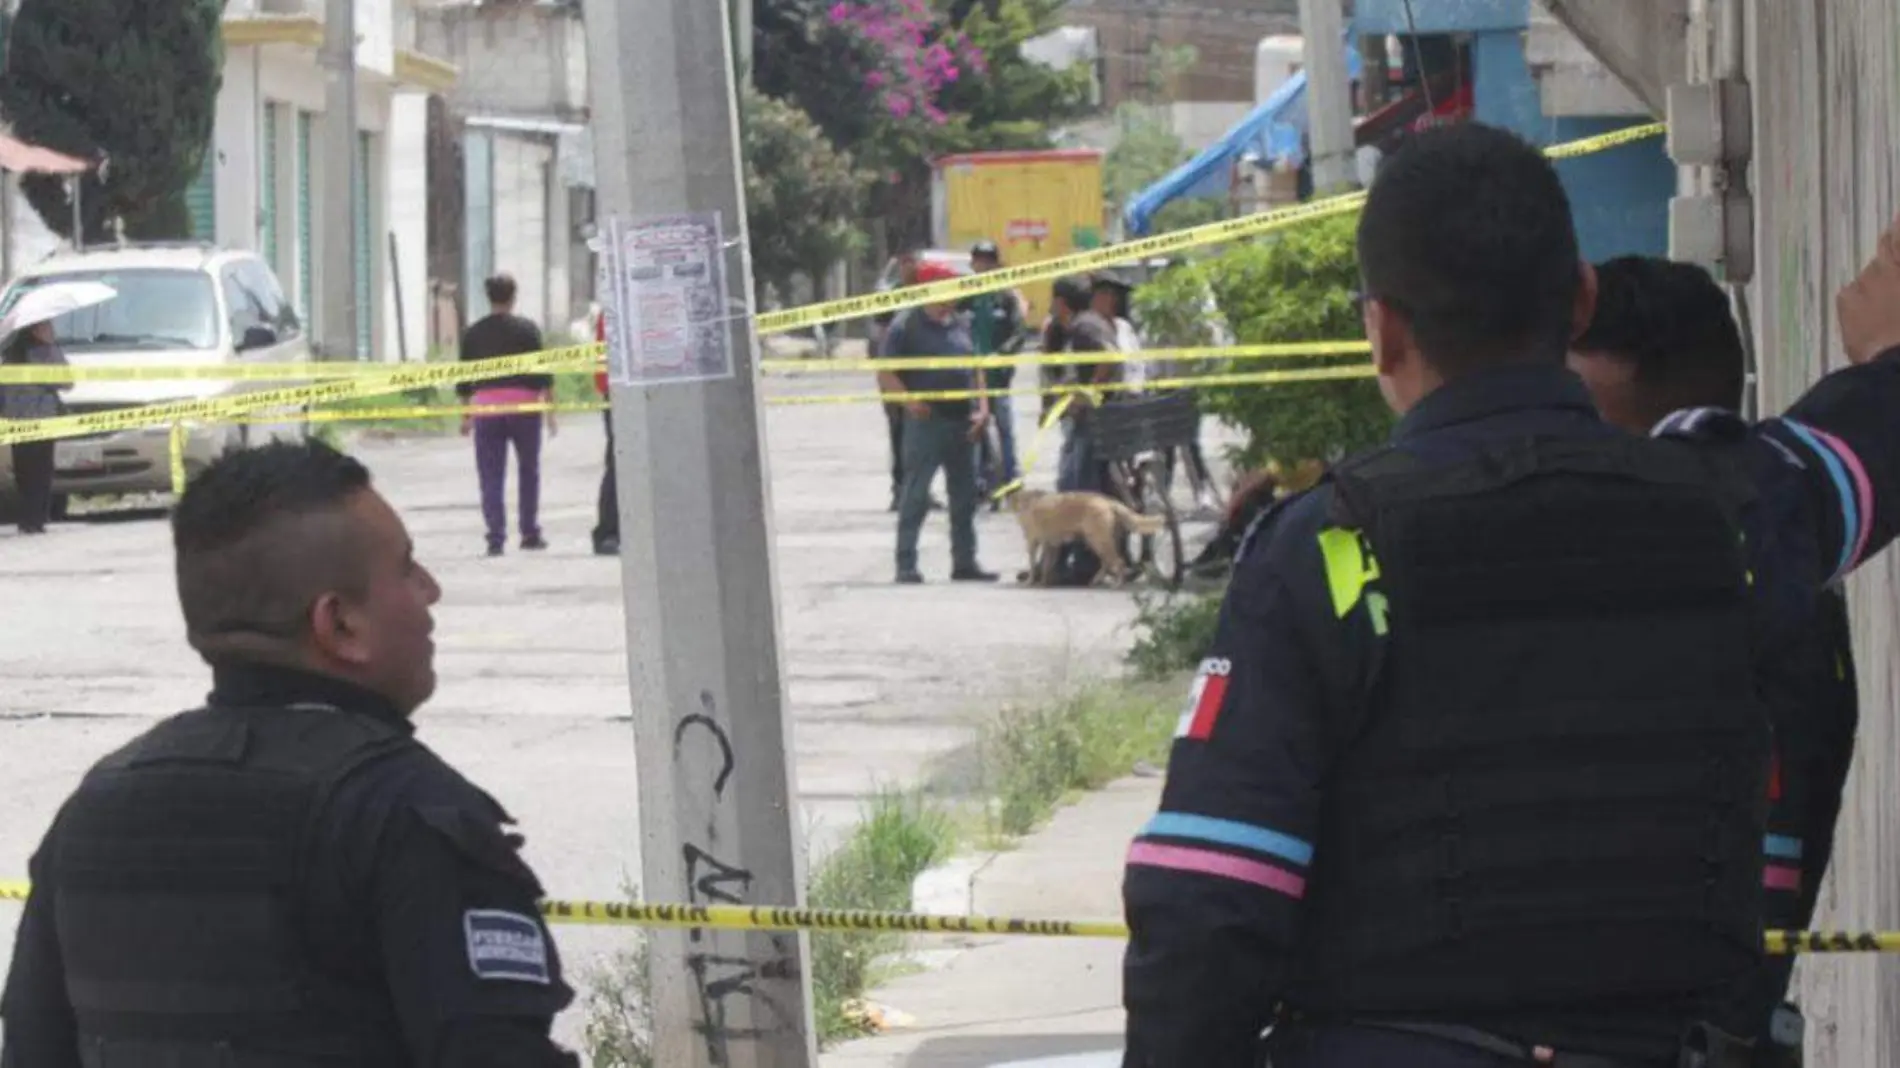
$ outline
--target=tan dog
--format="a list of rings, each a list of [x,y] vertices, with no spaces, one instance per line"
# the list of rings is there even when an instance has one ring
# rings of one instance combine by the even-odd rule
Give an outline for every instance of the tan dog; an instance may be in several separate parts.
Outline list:
[[[1118,582],[1124,581],[1128,568],[1119,548],[1120,532],[1125,529],[1142,536],[1161,532],[1165,522],[1158,516],[1144,516],[1111,497],[1095,492],[1073,492],[1053,493],[1022,488],[1011,495],[1011,504],[1024,534],[1029,560],[1029,577],[1036,585],[1052,586],[1061,547],[1079,536],[1102,562],[1102,572]]]

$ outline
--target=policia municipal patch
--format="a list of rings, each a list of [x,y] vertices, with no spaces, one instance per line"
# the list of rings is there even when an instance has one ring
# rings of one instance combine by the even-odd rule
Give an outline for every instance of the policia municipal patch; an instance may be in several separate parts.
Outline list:
[[[551,970],[547,941],[540,924],[535,918],[510,911],[470,909],[464,913],[464,926],[468,956],[474,975],[483,980],[507,980],[551,984]]]

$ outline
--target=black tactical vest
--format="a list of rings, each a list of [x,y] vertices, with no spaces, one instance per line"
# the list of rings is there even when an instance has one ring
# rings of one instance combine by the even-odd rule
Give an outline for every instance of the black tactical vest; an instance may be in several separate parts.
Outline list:
[[[1360,534],[1374,559],[1386,635],[1363,729],[1347,742],[1327,788],[1290,1004],[1315,1015],[1451,1013],[1690,993],[1734,978],[1761,958],[1761,854],[1770,734],[1752,674],[1747,571],[1738,513],[1749,494],[1686,448],[1642,439],[1521,441],[1453,466],[1432,466],[1396,450],[1335,469],[1332,523]]]
[[[402,1065],[407,1061],[390,1009],[373,984],[352,984],[313,969],[301,901],[312,821],[328,791],[348,773],[376,757],[413,744],[399,729],[370,717],[322,706],[211,708],[174,716],[97,766],[61,813],[49,870],[67,986],[87,1068],[286,1068]]]

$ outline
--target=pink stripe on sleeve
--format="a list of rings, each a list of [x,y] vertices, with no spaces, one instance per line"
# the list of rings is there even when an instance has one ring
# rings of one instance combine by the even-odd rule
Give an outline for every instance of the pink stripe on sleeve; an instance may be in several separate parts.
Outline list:
[[[1763,884],[1766,889],[1781,891],[1795,892],[1800,889],[1801,873],[1799,869],[1781,865],[1769,865],[1764,868],[1764,877]]]
[[[1842,440],[1816,427],[1808,426],[1809,430],[1832,449],[1849,472],[1855,485],[1859,508],[1859,527],[1850,566],[1859,564],[1866,550],[1872,530],[1875,502],[1870,479],[1856,453]]]
[[[1131,849],[1128,860],[1130,864],[1212,875],[1262,886],[1296,899],[1303,897],[1305,885],[1304,878],[1268,864],[1213,851],[1143,842],[1136,842]]]

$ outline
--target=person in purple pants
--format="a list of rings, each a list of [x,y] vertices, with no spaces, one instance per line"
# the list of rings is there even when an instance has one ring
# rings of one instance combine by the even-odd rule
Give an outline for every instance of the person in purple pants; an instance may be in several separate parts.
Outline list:
[[[516,454],[519,480],[518,515],[522,549],[538,551],[547,547],[538,523],[543,416],[542,412],[464,416],[461,433],[473,436],[489,556],[502,556],[507,537],[506,484],[508,452],[511,446]],[[491,313],[469,326],[462,337],[460,359],[479,360],[539,351],[545,346],[537,325],[513,313],[518,286],[508,274],[498,274],[484,282]],[[531,404],[551,400],[554,379],[548,374],[523,374],[460,384],[456,388],[464,403],[478,406]],[[544,417],[549,437],[556,432],[555,416],[549,411]]]

